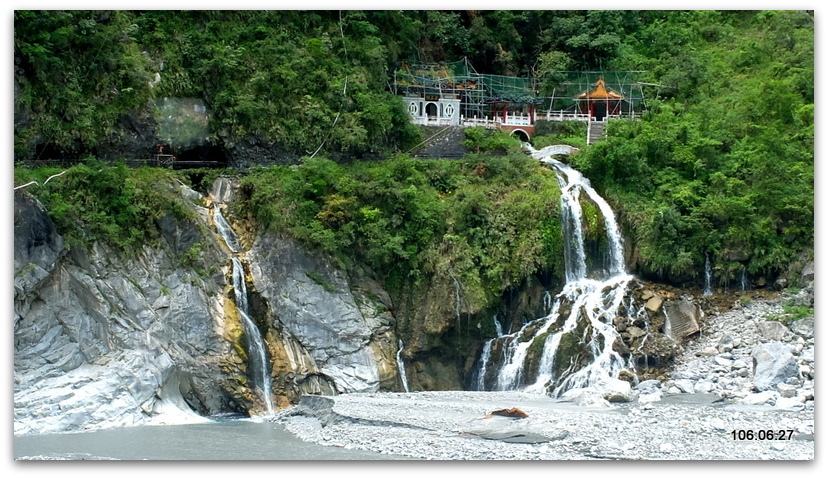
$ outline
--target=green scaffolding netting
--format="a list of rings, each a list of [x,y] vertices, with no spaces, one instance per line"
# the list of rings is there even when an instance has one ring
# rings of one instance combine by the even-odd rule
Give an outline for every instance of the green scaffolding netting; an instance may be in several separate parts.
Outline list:
[[[483,105],[501,102],[538,105],[542,110],[568,111],[577,109],[578,95],[591,90],[598,79],[603,79],[607,88],[624,96],[624,110],[640,110],[643,106],[643,92],[637,76],[642,72],[632,71],[561,71],[556,73],[559,80],[546,83],[544,94],[540,94],[537,79],[477,73],[465,59],[459,61],[443,63],[405,65],[394,74],[395,92],[411,95],[436,96],[455,95],[461,99],[465,113],[482,111]]]

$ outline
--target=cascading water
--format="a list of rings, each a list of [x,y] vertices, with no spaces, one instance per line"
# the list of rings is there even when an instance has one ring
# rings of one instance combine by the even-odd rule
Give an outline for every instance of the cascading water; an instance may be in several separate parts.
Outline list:
[[[398,350],[396,356],[396,361],[399,375],[405,392],[410,392],[409,387],[407,379],[406,371],[404,365],[401,355],[404,347],[403,346],[402,340],[398,340]]]
[[[740,290],[743,291],[749,291],[750,289],[750,282],[748,278],[747,272],[745,267],[743,267],[741,271],[740,284]]]
[[[495,327],[496,337],[500,337],[504,335],[502,326],[496,314],[494,315],[493,316],[493,322]]]
[[[713,295],[712,283],[713,279],[712,265],[710,259],[709,255],[707,252],[705,255],[705,281],[703,293],[704,296],[709,296]]]
[[[214,204],[213,217],[216,228],[219,234],[224,240],[228,247],[232,252],[237,253],[241,250],[237,236],[231,227],[227,222],[223,216],[220,208],[218,204]]]
[[[248,343],[248,363],[253,384],[262,392],[268,415],[274,414],[272,399],[272,380],[270,376],[264,342],[257,327],[248,314],[248,304],[243,265],[239,259],[234,257],[232,260],[233,264],[233,279],[237,308],[241,317],[245,336]]]
[[[263,338],[258,328],[249,316],[247,294],[243,264],[239,258],[233,256],[233,284],[237,309],[241,318],[248,349],[248,363],[251,381],[255,388],[262,394],[268,416],[272,415],[274,411],[272,400],[272,381],[268,367],[268,362]],[[241,250],[237,236],[222,214],[219,205],[215,203],[213,217],[217,231],[232,252],[237,253]]]
[[[611,208],[580,173],[569,166],[556,160],[543,150],[537,151],[530,147],[533,157],[551,166],[555,172],[561,189],[561,212],[563,233],[566,284],[555,298],[547,316],[528,323],[514,333],[487,341],[482,352],[476,385],[478,389],[513,390],[520,388],[559,396],[568,389],[586,387],[616,380],[622,370],[634,368],[632,363],[613,350],[613,344],[621,338],[611,322],[619,314],[628,284],[632,277],[625,272],[621,233]],[[601,212],[606,237],[601,257],[591,257],[585,246],[584,215],[581,204],[587,200]],[[535,341],[542,341],[541,355],[535,377],[527,377],[525,362]],[[491,350],[496,347],[501,351],[504,360],[491,364]],[[499,366],[496,374],[491,373],[491,365]]]

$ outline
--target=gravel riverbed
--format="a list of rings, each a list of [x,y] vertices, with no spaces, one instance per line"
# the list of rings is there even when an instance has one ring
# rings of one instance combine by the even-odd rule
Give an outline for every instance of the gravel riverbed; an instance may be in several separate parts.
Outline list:
[[[792,299],[784,295],[771,299],[760,298],[708,317],[699,335],[683,345],[683,351],[665,381],[651,380],[637,384],[629,401],[609,403],[601,399],[567,402],[524,392],[480,392],[460,391],[354,394],[331,397],[308,397],[299,405],[278,413],[276,419],[300,439],[320,444],[430,460],[814,460],[814,352],[813,319],[786,327],[769,319],[781,313],[781,304]],[[767,379],[759,350],[764,347],[782,351],[787,360]],[[528,418],[486,417],[492,411],[516,407],[527,414]]]

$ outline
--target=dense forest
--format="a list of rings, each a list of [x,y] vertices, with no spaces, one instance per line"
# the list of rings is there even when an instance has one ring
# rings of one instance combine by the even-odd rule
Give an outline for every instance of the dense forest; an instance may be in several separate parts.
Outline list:
[[[679,284],[697,281],[709,256],[721,281],[733,280],[744,267],[752,277],[775,278],[803,254],[814,254],[814,15],[805,11],[186,11],[16,11],[14,15],[15,185],[60,172],[56,168],[29,169],[27,162],[44,156],[74,158],[99,157],[104,145],[118,144],[135,117],[163,122],[158,104],[164,98],[199,98],[210,108],[205,140],[220,149],[248,141],[280,150],[294,166],[274,165],[248,168],[242,181],[243,203],[260,226],[282,229],[338,258],[348,268],[360,263],[379,271],[394,289],[425,274],[455,274],[485,302],[540,270],[561,273],[555,175],[528,158],[511,138],[470,133],[467,156],[459,160],[416,160],[404,154],[423,137],[409,121],[401,99],[390,92],[390,76],[405,62],[442,62],[467,58],[479,73],[537,77],[541,94],[561,80],[560,72],[595,69],[643,71],[639,80],[647,84],[647,113],[637,121],[610,121],[607,139],[582,149],[570,160],[614,206],[633,252],[631,272]],[[157,177],[175,176],[198,187],[201,176],[179,172],[100,168],[93,158],[46,186],[31,187],[63,229],[78,241],[91,234],[132,248],[150,236],[152,218],[159,208],[174,208],[175,199],[151,192]],[[572,127],[533,138],[536,146],[573,139]]]

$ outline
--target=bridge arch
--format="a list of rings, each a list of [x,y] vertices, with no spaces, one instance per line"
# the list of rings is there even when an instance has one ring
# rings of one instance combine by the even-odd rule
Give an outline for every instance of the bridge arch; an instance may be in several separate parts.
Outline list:
[[[525,142],[529,142],[531,138],[528,132],[524,131],[523,129],[515,128],[510,133],[510,135],[514,135],[518,137],[521,141]]]

